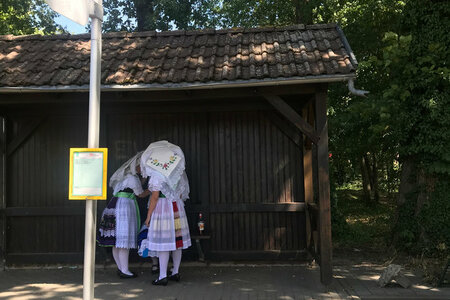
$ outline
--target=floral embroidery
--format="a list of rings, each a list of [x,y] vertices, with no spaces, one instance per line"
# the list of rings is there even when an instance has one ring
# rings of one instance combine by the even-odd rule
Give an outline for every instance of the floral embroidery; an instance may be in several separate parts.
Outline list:
[[[157,167],[160,167],[165,170],[168,170],[170,166],[171,165],[178,159],[177,155],[173,155],[169,157],[169,161],[167,162],[159,162],[158,159],[154,159],[150,157],[151,164]]]

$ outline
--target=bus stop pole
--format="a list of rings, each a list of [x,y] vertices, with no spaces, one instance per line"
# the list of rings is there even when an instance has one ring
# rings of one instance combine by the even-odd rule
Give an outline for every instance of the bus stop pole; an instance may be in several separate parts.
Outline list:
[[[102,21],[96,17],[91,17],[91,49],[90,72],[89,107],[88,144],[88,148],[99,148],[99,143],[100,108],[100,85],[101,63],[101,48],[102,42],[101,31]],[[85,222],[85,236],[84,259],[83,288],[83,300],[94,300],[95,257],[96,226],[97,218],[97,204],[96,200],[92,200],[86,199]]]

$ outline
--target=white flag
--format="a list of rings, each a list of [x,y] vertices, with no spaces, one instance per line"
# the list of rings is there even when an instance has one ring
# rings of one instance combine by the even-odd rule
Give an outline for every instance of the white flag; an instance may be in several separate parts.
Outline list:
[[[45,0],[54,11],[60,14],[81,25],[84,26],[88,23],[89,15],[89,9],[88,0]]]

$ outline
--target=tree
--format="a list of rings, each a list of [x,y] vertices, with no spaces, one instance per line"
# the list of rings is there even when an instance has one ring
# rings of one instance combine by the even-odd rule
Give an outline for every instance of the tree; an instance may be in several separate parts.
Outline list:
[[[389,88],[385,90],[384,97],[388,99],[397,99],[398,115],[394,130],[399,141],[399,153],[402,164],[402,171],[395,239],[398,244],[415,251],[436,251],[442,244],[444,249],[450,245],[450,202],[447,197],[450,190],[450,134],[448,130],[450,123],[450,69],[448,63],[450,39],[448,34],[450,5],[449,1],[424,1],[412,0],[407,3],[403,20],[403,26],[408,35],[387,34],[386,38],[385,57],[383,64],[384,70],[390,77]]]
[[[383,37],[387,32],[400,30],[400,18],[405,4],[401,1],[390,0],[374,1],[367,0],[347,1],[326,1],[317,8],[317,21],[329,23],[338,23],[342,26],[345,33],[359,62],[357,77],[357,86],[370,92],[367,98],[363,98],[349,95],[347,90],[343,85],[330,86],[330,148],[334,156],[343,158],[339,164],[339,168],[353,169],[352,176],[346,176],[349,181],[355,180],[355,175],[359,175],[362,185],[364,199],[368,203],[378,202],[379,196],[379,181],[383,184],[384,188],[392,191],[396,189],[397,175],[395,169],[398,151],[398,141],[394,140],[391,123],[395,115],[392,109],[390,100],[383,98],[383,92],[389,85],[389,80],[376,62],[383,61]],[[336,158],[331,166],[336,174]]]
[[[210,27],[216,27],[218,23],[218,18],[217,14],[219,7],[219,0],[209,0],[205,1],[199,0],[135,0],[131,1],[121,0],[105,0],[104,5],[105,13],[106,17],[103,26],[103,30],[107,32],[112,31],[144,31],[155,30],[190,29]]]
[[[321,2],[317,0],[228,0],[135,0],[131,1],[119,0],[105,0],[104,4],[106,17],[103,27],[105,31],[119,31],[123,30],[130,31],[185,29],[193,29],[229,27],[249,27],[275,25],[283,25],[299,23],[312,24],[317,7]]]
[[[0,34],[4,35],[7,34],[19,35],[30,34],[51,34],[57,32],[64,32],[63,28],[55,23],[54,19],[58,14],[54,12],[41,0],[4,0],[0,2]]]

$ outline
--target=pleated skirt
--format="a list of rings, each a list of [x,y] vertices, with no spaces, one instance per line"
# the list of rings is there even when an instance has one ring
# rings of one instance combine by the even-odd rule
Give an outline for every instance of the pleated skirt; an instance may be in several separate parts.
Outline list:
[[[185,249],[191,246],[191,242],[188,223],[184,207],[184,203],[181,199],[172,201],[167,198],[159,198],[158,202],[152,215],[148,232],[146,243],[147,243],[146,247],[151,251],[171,251],[179,249]]]

